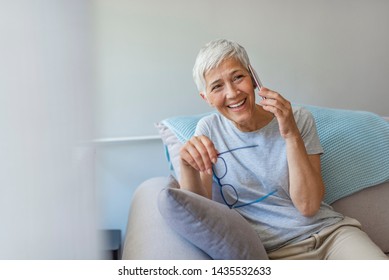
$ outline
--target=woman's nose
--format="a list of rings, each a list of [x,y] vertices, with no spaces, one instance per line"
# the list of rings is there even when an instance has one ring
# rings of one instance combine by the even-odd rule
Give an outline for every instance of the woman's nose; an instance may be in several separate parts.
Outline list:
[[[233,84],[229,84],[227,87],[227,97],[230,98],[234,98],[240,94],[240,92],[237,87]]]

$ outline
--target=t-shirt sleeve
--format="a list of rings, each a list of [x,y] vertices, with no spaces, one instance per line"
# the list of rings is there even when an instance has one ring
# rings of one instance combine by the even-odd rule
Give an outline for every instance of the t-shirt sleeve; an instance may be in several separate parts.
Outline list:
[[[297,124],[304,142],[308,154],[321,154],[324,152],[320,142],[314,117],[309,111],[303,108],[300,108],[295,116]]]

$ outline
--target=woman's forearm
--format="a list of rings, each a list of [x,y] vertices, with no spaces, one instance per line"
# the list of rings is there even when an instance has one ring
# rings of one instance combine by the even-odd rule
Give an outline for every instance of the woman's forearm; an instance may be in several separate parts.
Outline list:
[[[180,166],[181,170],[180,187],[208,198],[211,198],[212,180],[212,164],[216,163],[217,157],[217,152],[212,141],[207,136],[202,135],[198,136],[194,136],[184,144],[180,151]]]
[[[320,155],[308,155],[306,151],[304,143],[301,136],[290,139],[286,139],[287,156],[289,171],[289,183],[290,181],[289,191],[293,202],[296,208],[305,216],[312,216],[317,212],[319,208],[324,195],[324,186],[321,175],[320,168]]]

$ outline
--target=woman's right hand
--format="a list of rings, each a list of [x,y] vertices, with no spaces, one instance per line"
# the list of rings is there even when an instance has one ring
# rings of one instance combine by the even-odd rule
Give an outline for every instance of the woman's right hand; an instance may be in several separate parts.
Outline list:
[[[180,155],[182,166],[185,167],[191,168],[200,172],[204,172],[212,176],[212,164],[215,164],[217,160],[217,156],[218,152],[215,148],[213,142],[206,136],[202,135],[200,136],[194,136],[184,144],[180,151]]]

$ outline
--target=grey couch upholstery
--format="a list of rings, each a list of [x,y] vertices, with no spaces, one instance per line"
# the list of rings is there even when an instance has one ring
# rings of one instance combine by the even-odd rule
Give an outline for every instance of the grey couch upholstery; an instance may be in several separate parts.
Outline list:
[[[125,242],[123,248],[122,259],[152,260],[187,259],[185,260],[204,259],[210,259],[210,257],[201,250],[190,243],[179,235],[171,228],[167,224],[159,212],[157,202],[160,191],[167,183],[169,177],[155,177],[147,180],[140,185],[134,193],[129,213]],[[355,218],[360,221],[364,230],[377,245],[389,256],[389,181],[363,190],[338,200],[333,203],[334,209],[350,217]]]

